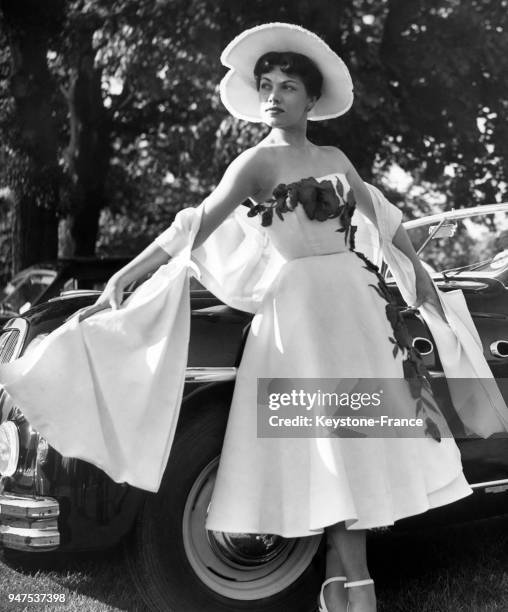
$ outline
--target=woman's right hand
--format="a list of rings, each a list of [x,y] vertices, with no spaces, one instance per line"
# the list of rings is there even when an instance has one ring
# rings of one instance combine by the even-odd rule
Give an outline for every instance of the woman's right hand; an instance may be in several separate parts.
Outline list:
[[[127,284],[127,281],[115,275],[113,275],[108,281],[103,291],[97,300],[93,305],[82,310],[79,315],[79,321],[82,321],[95,313],[110,307],[114,310],[118,309],[122,303],[124,290]]]
[[[102,293],[96,301],[95,305],[104,305],[105,308],[109,306],[114,310],[118,309],[122,303],[124,290],[128,282],[120,276],[113,275],[108,281]]]
[[[131,261],[110,277],[102,293],[93,305],[85,309],[78,315],[80,322],[95,313],[110,307],[114,310],[119,308],[123,300],[123,295],[126,288],[130,283],[141,279],[153,272],[162,265],[167,263],[169,259],[169,254],[154,241]]]

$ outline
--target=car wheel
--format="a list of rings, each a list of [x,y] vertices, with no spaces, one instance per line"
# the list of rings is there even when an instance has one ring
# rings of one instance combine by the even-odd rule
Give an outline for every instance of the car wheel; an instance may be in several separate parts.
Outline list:
[[[238,534],[206,531],[205,520],[212,492],[226,425],[230,398],[202,405],[198,412],[179,426],[159,493],[147,496],[128,546],[128,562],[135,582],[150,609],[163,612],[237,612],[244,610],[263,612],[309,612],[315,609],[317,596],[323,573],[323,558],[321,536],[288,539],[268,534]]]

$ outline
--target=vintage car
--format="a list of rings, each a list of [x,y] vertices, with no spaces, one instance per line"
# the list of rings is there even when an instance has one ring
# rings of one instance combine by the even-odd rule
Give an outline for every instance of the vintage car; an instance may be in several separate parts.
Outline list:
[[[249,610],[307,612],[313,610],[324,568],[324,548],[322,536],[288,539],[272,534],[207,532],[205,521],[221,449],[235,377],[251,315],[227,307],[202,288],[191,292],[192,324],[186,383],[177,433],[160,490],[155,494],[112,482],[101,470],[83,461],[59,455],[31,425],[6,394],[1,391],[0,460],[1,485],[0,504],[0,535],[4,548],[26,551],[70,551],[98,549],[124,542],[133,578],[151,609],[176,612],[204,610],[209,612]],[[498,239],[508,224],[508,204],[441,213],[405,224],[441,291],[461,288],[483,343],[484,354],[495,377],[502,383],[508,371],[508,257],[504,256]],[[398,522],[391,531],[499,515],[508,513],[508,440],[503,431],[486,439],[466,435],[452,405],[434,340],[418,312],[403,305],[398,291],[385,270],[387,282],[404,315],[410,333],[427,366],[435,395],[453,430],[463,458],[464,471],[475,493],[460,501]],[[10,320],[0,335],[0,360],[4,362],[17,358],[79,309],[94,302],[97,292],[79,291],[49,300]]]
[[[95,257],[70,257],[41,263],[26,268],[17,273],[3,288],[0,292],[0,326],[17,314],[22,314],[34,306],[69,290],[85,289],[102,290],[109,277],[128,262],[128,258],[120,257],[99,258]]]

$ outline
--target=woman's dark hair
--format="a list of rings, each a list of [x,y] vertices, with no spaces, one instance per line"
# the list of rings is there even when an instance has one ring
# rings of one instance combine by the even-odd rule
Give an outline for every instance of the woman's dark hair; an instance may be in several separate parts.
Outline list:
[[[304,84],[307,92],[309,96],[319,98],[321,94],[323,78],[321,73],[313,61],[306,56],[295,52],[267,52],[258,59],[254,68],[254,74],[256,81],[256,86],[259,91],[261,76],[271,71],[276,67],[279,67],[281,71],[289,75],[298,76]]]

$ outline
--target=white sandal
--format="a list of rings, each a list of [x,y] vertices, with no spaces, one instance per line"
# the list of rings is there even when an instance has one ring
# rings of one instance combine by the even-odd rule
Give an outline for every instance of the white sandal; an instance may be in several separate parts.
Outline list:
[[[335,576],[337,577],[332,577],[324,581],[322,585],[319,597],[319,605],[318,612],[329,612],[324,600],[324,588],[329,584],[337,581],[346,583],[348,577],[342,576]]]
[[[359,581],[346,582],[344,585],[345,588],[351,588],[365,586],[372,584],[374,584],[374,580],[369,578],[370,579],[358,580]],[[350,603],[348,601],[347,610],[349,612],[350,607]]]

